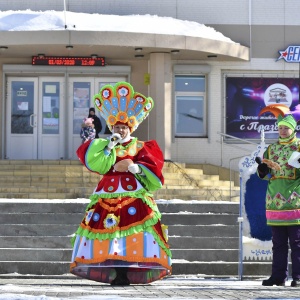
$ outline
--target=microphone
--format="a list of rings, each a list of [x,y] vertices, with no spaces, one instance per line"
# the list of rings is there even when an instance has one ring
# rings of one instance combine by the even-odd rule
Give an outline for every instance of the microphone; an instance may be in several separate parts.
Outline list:
[[[262,164],[262,159],[260,157],[256,157],[255,160],[258,165]]]
[[[255,160],[258,165],[262,165],[263,163],[261,157],[256,157]],[[269,173],[264,175],[268,176],[268,178],[271,178],[273,176]]]
[[[122,139],[121,135],[117,133],[115,133],[110,137],[110,141],[113,142],[115,142]]]
[[[113,137],[109,140],[111,140],[111,142],[113,142],[119,139],[117,138],[119,137]]]

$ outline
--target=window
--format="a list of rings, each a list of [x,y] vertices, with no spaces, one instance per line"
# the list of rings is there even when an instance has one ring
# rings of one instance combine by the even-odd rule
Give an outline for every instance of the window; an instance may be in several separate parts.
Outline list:
[[[175,77],[175,135],[178,137],[199,137],[206,136],[206,116],[205,112],[206,102],[206,80],[205,76],[195,75],[192,76],[188,75],[185,76],[177,75]]]
[[[77,134],[79,135],[83,121],[84,118],[88,116],[89,112],[90,105],[91,91],[90,82],[74,82],[73,85],[73,134]]]
[[[43,109],[43,115],[42,130],[43,134],[59,134],[59,117],[60,95],[60,86],[59,82],[43,82],[43,92],[42,90],[43,96],[43,103],[42,101]]]

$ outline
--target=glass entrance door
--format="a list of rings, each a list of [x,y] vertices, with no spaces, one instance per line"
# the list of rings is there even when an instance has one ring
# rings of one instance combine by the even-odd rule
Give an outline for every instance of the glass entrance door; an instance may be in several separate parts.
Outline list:
[[[17,79],[8,79],[7,115],[7,133],[6,154],[6,158],[11,159],[33,159],[37,158],[37,107],[38,91],[37,86],[38,82],[38,78],[21,78]]]
[[[12,78],[8,78],[7,93],[7,97],[6,150],[6,159],[61,159],[64,155],[64,146],[63,142],[64,134],[63,125],[60,119],[60,115],[63,108],[61,104],[63,95],[62,90],[63,81],[55,78],[40,77],[38,78]]]
[[[72,137],[72,143],[69,144],[69,155],[71,159],[77,159],[76,152],[81,143],[80,135],[80,131],[84,118],[88,117],[89,109],[90,107],[94,107],[93,98],[95,94],[99,93],[100,89],[106,84],[114,84],[120,81],[126,81],[126,77],[109,77],[97,78],[99,77],[74,78],[70,77],[69,82],[68,94],[72,96],[72,101],[69,101],[69,108],[68,110],[73,112],[73,114],[69,119],[69,128],[71,128],[70,134],[68,135]],[[96,108],[95,113],[100,119],[102,125],[102,129],[98,136],[101,138],[105,138],[110,132],[106,124],[105,120],[101,118],[98,110]]]

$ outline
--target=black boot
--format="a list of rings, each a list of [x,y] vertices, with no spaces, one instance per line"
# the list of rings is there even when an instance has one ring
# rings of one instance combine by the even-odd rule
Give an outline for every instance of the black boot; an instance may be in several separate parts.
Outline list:
[[[291,287],[300,287],[300,279],[296,279],[291,282]]]
[[[265,286],[274,286],[272,285],[281,286],[285,286],[285,281],[280,281],[275,279],[271,277],[269,279],[265,280],[262,281],[262,285]]]
[[[125,285],[130,285],[130,282],[128,278],[127,277],[127,272],[128,268],[122,267],[118,268],[116,268],[116,270],[117,274],[115,279],[113,281],[112,279],[111,285],[116,285],[120,286]]]

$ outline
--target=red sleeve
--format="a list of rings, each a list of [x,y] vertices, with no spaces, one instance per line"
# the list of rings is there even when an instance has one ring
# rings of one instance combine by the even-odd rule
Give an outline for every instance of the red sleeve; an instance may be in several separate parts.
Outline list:
[[[79,146],[79,147],[76,152],[77,155],[82,164],[85,165],[85,155],[89,146],[91,142],[91,140],[90,140],[86,142]]]
[[[162,172],[163,167],[164,163],[164,159],[163,154],[160,148],[155,140],[149,140],[151,141],[144,142],[144,146],[138,154],[136,158],[135,163],[140,164],[146,167],[147,168],[159,178],[162,184],[164,183],[164,180]]]

